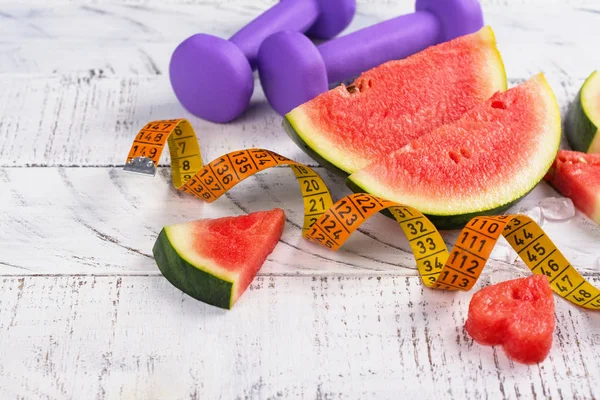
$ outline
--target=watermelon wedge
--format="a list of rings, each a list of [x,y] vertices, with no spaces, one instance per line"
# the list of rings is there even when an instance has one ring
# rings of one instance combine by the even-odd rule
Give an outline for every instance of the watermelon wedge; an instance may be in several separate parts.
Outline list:
[[[297,107],[284,116],[284,126],[290,137],[303,149],[323,166],[342,175],[352,173],[439,126],[454,121],[475,105],[488,99],[493,93],[507,89],[506,75],[501,57],[497,49],[494,33],[490,27],[484,27],[478,31],[428,48],[405,59],[390,61],[363,73],[348,87],[341,85]]]
[[[230,309],[247,288],[266,259],[275,247],[282,233],[285,222],[285,215],[282,209],[275,209],[268,211],[262,211],[240,216],[200,220],[167,226],[162,229],[153,248],[154,257],[161,272],[171,284],[197,300],[222,308]]]
[[[581,152],[565,150],[560,150],[552,166],[545,179],[564,196],[571,198],[575,206],[582,212],[600,225],[600,154],[588,154]]]
[[[476,292],[469,303],[468,317],[465,324],[465,330],[478,344],[491,346],[501,345],[508,356],[515,361],[526,364],[533,364],[543,361],[549,353],[552,345],[555,325],[554,304],[554,297],[548,279],[545,275],[534,275],[530,277],[511,280],[488,286]]]
[[[594,71],[585,81],[580,89],[574,102],[571,103],[565,121],[565,130],[567,139],[572,150],[590,153],[600,153],[600,73]]]
[[[528,193],[544,178],[558,152],[561,135],[561,122],[559,108],[554,95],[543,75],[538,74],[527,81],[504,92],[500,92],[466,112],[459,120],[440,127],[349,176],[346,184],[356,192],[366,192],[393,201],[411,206],[426,214],[439,229],[451,229],[461,227],[475,215],[485,215],[501,213]]]

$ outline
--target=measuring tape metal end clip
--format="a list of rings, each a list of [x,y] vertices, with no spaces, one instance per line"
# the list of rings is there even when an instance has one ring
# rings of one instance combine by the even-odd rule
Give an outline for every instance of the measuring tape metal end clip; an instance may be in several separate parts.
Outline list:
[[[157,171],[156,165],[154,163],[150,158],[143,156],[133,158],[124,165],[124,171],[132,173],[146,175],[155,176]]]

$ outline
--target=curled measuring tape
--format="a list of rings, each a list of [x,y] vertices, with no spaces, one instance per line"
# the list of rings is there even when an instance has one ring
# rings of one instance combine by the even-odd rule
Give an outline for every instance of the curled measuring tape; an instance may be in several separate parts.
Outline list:
[[[337,251],[355,230],[369,217],[385,209],[390,211],[407,237],[415,258],[418,271],[424,284],[435,289],[468,291],[474,286],[499,238],[502,234],[533,273],[547,275],[554,292],[574,304],[589,309],[600,310],[600,291],[579,274],[535,221],[524,215],[481,216],[472,218],[462,230],[452,250],[448,251],[442,237],[431,221],[416,209],[363,193],[351,194],[334,203],[326,184],[313,169],[268,150],[257,148],[230,152],[203,166],[196,134],[188,121],[184,119],[154,121],[149,123],[136,135],[123,170],[154,176],[164,145],[168,144],[172,162],[172,179],[176,188],[209,203],[216,200],[231,188],[246,178],[276,165],[289,165],[299,182],[304,202],[303,238]]]

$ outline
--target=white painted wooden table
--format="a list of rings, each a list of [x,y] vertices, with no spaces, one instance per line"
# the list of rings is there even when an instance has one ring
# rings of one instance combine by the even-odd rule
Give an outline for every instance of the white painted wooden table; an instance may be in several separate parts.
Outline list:
[[[150,119],[188,117],[199,134],[205,161],[232,150],[254,146],[266,147],[297,160],[316,165],[283,134],[280,117],[270,110],[258,86],[249,111],[233,124],[215,125],[186,114],[171,93],[167,72],[170,53],[183,38],[200,31],[227,37],[273,1],[221,0],[0,1],[0,361],[0,399],[255,399],[544,398],[600,398],[600,314],[580,310],[557,297],[557,327],[550,356],[538,366],[524,366],[510,362],[501,350],[474,344],[462,328],[472,292],[454,294],[423,289],[405,240],[390,219],[376,215],[336,254],[300,239],[301,200],[289,169],[273,169],[244,182],[215,204],[207,205],[174,191],[166,166],[154,179],[125,174],[121,169],[134,133]],[[162,225],[199,218],[240,214],[278,206],[285,208],[288,219],[283,238],[235,309],[227,312],[198,302],[177,291],[159,274],[150,250]],[[485,21],[494,28],[512,86],[540,71],[545,73],[564,110],[587,75],[600,66],[597,28],[600,23],[599,0],[484,0]],[[543,208],[544,227],[567,257],[595,283],[599,284],[600,232],[581,215],[565,220],[549,220],[551,208]],[[411,10],[413,1],[362,0],[350,31]],[[506,247],[498,246],[478,286],[523,275],[523,268]],[[539,214],[538,200],[560,196],[543,182],[519,207]],[[342,180],[318,168],[338,198],[347,192]],[[451,247],[457,232],[445,232]]]

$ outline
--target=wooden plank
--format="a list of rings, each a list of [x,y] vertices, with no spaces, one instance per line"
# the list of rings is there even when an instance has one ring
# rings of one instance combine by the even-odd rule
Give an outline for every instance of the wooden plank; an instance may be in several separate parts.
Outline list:
[[[280,207],[286,211],[287,223],[281,241],[260,272],[265,275],[398,274],[416,274],[414,259],[407,242],[396,222],[382,215],[373,216],[337,253],[302,239],[300,229],[303,219],[300,192],[291,171],[286,168],[276,168],[259,174],[236,186],[223,198],[212,204],[207,204],[173,189],[168,168],[162,168],[155,178],[125,173],[119,168],[0,168],[0,182],[3,188],[0,192],[0,242],[4,244],[0,257],[0,273],[21,274],[59,273],[64,274],[117,274],[159,273],[150,252],[159,231],[165,225],[198,219],[244,214],[249,212]],[[600,238],[600,231],[597,226],[579,214],[569,221],[546,221],[544,228],[560,249],[577,268],[592,273],[598,269],[597,243]],[[514,269],[515,252],[498,244],[492,255],[497,262],[489,263],[493,268]],[[337,200],[348,193],[343,179],[317,167]],[[557,194],[545,183],[541,183],[522,203],[528,204]],[[448,248],[452,247],[459,235],[459,230],[443,232]]]
[[[68,40],[76,42],[95,40],[107,43],[115,41],[135,43],[141,41],[160,42],[165,41],[180,40],[192,34],[203,32],[227,38],[277,2],[275,1],[247,2],[241,1],[190,3],[172,3],[159,1],[143,4],[131,4],[116,2],[75,2],[53,1],[51,2],[32,2],[25,5],[14,2],[5,3],[0,18],[4,19],[7,36],[0,39],[7,42],[13,36],[20,42],[36,39]],[[380,2],[358,4],[356,16],[342,33],[350,32],[373,23],[373,17],[388,18],[392,15],[400,15],[414,11],[414,5],[408,0],[393,5]]]
[[[263,9],[255,4],[246,6],[241,2],[210,4],[168,6],[160,2],[150,2],[143,6],[130,6],[111,3],[97,3],[77,7],[73,5],[56,6],[37,4],[20,5],[15,3],[7,5],[0,16],[4,21],[3,36],[0,40],[0,73],[28,74],[33,73],[91,73],[120,76],[134,74],[167,74],[170,55],[180,41],[200,31],[227,38]],[[598,55],[587,50],[594,45],[594,36],[591,30],[600,17],[600,3],[596,2],[577,6],[553,6],[545,2],[513,2],[509,4],[483,4],[485,22],[494,28],[510,76],[517,78],[526,77],[540,70],[552,72],[558,67],[570,72],[566,75],[577,77],[588,74],[598,62]],[[369,4],[359,2],[356,16],[342,35],[412,10],[412,2],[376,2]]]
[[[214,124],[195,117],[183,110],[175,98],[166,79],[154,76],[122,78],[103,78],[99,75],[89,76],[46,76],[26,77],[0,76],[0,84],[4,88],[0,95],[0,166],[114,166],[123,164],[135,135],[147,122],[158,119],[188,118],[199,136],[203,156],[208,162],[232,150],[254,147],[264,147],[303,163],[311,165],[317,164],[288,138],[281,124],[283,118],[271,110],[259,88],[255,93],[249,109],[241,118],[227,124]],[[547,76],[564,112],[570,100],[574,98],[585,76],[568,77],[566,72]],[[161,165],[169,165],[168,151],[161,160]],[[520,80],[511,80],[511,85],[518,84]]]
[[[231,312],[201,304],[182,294],[161,277],[44,277],[0,277],[0,398],[63,398],[228,399],[283,398],[313,399],[418,398],[512,399],[517,398],[592,398],[599,397],[600,357],[597,351],[600,314],[581,310],[556,297],[556,330],[550,356],[539,365],[526,366],[509,361],[501,349],[481,346],[473,342],[463,329],[471,293],[448,293],[424,289],[415,277],[311,277],[258,277]]]
[[[154,76],[123,78],[106,78],[89,76],[50,76],[22,77],[6,76],[0,77],[0,85],[5,85],[0,98],[0,165],[9,166],[56,165],[120,165],[124,163],[135,134],[150,120],[186,117],[191,120],[200,140],[203,156],[208,161],[232,150],[259,146],[263,146],[308,164],[312,160],[295,146],[285,133],[281,125],[281,118],[272,111],[264,100],[254,100],[244,118],[229,124],[213,124],[196,118],[185,112],[176,100],[166,79]],[[162,163],[169,163],[167,151]]]
[[[142,42],[171,42],[175,44],[187,36],[200,32],[209,33],[225,38],[229,37],[247,23],[277,2],[244,0],[222,2],[218,0],[180,3],[156,0],[147,1],[143,4],[135,4],[124,1],[67,2],[56,0],[22,4],[13,1],[3,2],[3,10],[0,17],[3,21],[4,36],[0,38],[0,42],[17,44],[30,42],[34,40],[55,41],[60,40],[74,43],[91,42],[100,45],[115,42],[136,44]],[[486,23],[499,30],[507,21],[516,30],[514,34],[524,33],[538,35],[541,27],[552,36],[570,37],[574,35],[589,42],[594,38],[586,37],[593,27],[585,23],[596,14],[600,6],[595,0],[548,1],[544,0],[482,0],[481,2]],[[342,35],[383,20],[414,12],[414,1],[372,1],[358,1],[356,15]],[[563,29],[543,22],[562,17]],[[527,45],[527,41],[520,40],[519,45]]]
[[[199,31],[193,28],[168,31],[175,32],[176,36],[157,39],[124,40],[119,37],[109,37],[105,31],[98,31],[97,36],[77,39],[65,35],[49,38],[25,39],[20,31],[6,30],[9,36],[14,36],[12,40],[0,41],[0,73],[21,75],[26,74],[76,74],[80,76],[100,75],[105,77],[139,75],[164,75],[168,80],[168,66],[172,52],[181,41]],[[561,68],[570,76],[576,78],[588,75],[597,64],[598,55],[587,50],[594,45],[594,34],[587,29],[549,29],[562,21],[567,24],[581,21],[584,26],[593,26],[599,18],[600,8],[564,8],[553,11],[532,7],[508,11],[500,6],[486,10],[486,23],[493,27],[497,37],[499,48],[506,63],[509,76],[519,79],[540,71],[550,74],[559,73]],[[202,21],[209,12],[197,16],[202,24],[210,26],[203,31],[226,39],[237,27],[233,15],[227,20],[221,20],[219,25],[213,28],[214,21]],[[349,28],[349,32],[388,18],[392,11],[386,13],[360,14]],[[135,25],[122,27],[122,35],[132,34]],[[100,23],[113,24],[112,20],[105,21],[99,17]],[[170,18],[175,20],[177,15]],[[519,43],[519,47],[512,44]]]
[[[95,43],[93,39],[82,41],[74,41],[67,38],[26,40],[16,38],[10,42],[0,42],[0,74],[29,75],[45,75],[49,74],[76,75],[81,78],[87,78],[125,76],[168,75],[168,64],[170,56],[177,43],[150,43],[104,42]],[[94,51],[90,51],[91,46]]]
[[[53,30],[49,38],[23,39],[25,23],[6,25],[7,37],[21,38],[0,44],[0,84],[3,88],[0,97],[0,166],[51,165],[98,165],[106,166],[122,164],[133,136],[147,121],[160,118],[188,117],[198,131],[205,157],[212,159],[229,150],[253,146],[265,146],[303,162],[315,163],[287,138],[281,126],[281,117],[270,109],[258,84],[250,108],[245,115],[230,124],[213,124],[193,117],[180,106],[172,92],[166,72],[171,51],[179,41],[193,32],[192,28],[170,29],[175,25],[185,27],[182,18],[192,18],[196,14],[213,22],[204,29],[219,35],[216,25],[234,27],[236,20],[226,20],[234,11],[219,13],[202,5],[189,16],[181,16],[181,12],[165,13],[164,31],[157,37],[145,33],[144,40],[136,37],[137,22],[149,20],[145,10],[132,12],[129,7],[101,4],[102,12],[92,12],[81,7],[65,6],[38,12],[14,4],[7,12],[20,13],[19,18],[39,18]],[[493,6],[486,14],[486,22],[494,26],[512,86],[540,71],[545,73],[555,92],[564,111],[589,73],[600,64],[600,53],[587,51],[594,46],[594,37],[584,28],[594,26],[600,19],[600,13],[569,8],[523,6],[519,9],[508,12],[505,6]],[[369,24],[390,16],[375,8],[366,10],[357,20],[357,24]],[[565,21],[579,24],[583,29],[564,29]],[[78,26],[85,33],[74,39],[67,32],[80,32]],[[176,31],[178,36],[162,37],[163,33]],[[78,25],[67,30],[71,18]],[[130,21],[127,12],[139,20]],[[111,31],[105,26],[115,26]],[[87,51],[92,47],[99,51]],[[123,40],[124,35],[132,40]],[[121,22],[115,25],[113,19]]]

